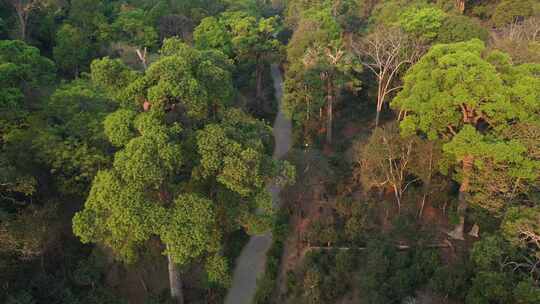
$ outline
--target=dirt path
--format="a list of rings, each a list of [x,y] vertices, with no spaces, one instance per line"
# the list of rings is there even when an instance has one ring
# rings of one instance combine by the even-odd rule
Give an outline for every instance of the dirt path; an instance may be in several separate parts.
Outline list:
[[[252,236],[238,258],[234,272],[232,285],[225,300],[225,304],[251,304],[256,291],[256,280],[264,273],[266,261],[266,254],[272,243],[272,236],[270,232],[265,234],[257,236]],[[273,133],[275,140],[275,148],[273,156],[276,159],[282,158],[290,149],[292,142],[292,123],[284,114],[279,106],[279,111],[273,126]],[[275,91],[275,96],[280,106],[283,93],[282,87],[283,83],[282,75],[278,65],[274,64],[271,68],[272,75]],[[281,189],[274,185],[268,185],[268,190],[271,192],[275,206],[279,205],[279,196]]]

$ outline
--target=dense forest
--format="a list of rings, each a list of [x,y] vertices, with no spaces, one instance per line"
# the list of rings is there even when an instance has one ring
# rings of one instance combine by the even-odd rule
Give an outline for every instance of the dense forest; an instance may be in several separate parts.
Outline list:
[[[160,303],[293,304],[432,304],[540,304],[540,0],[0,0],[0,304],[156,304]]]

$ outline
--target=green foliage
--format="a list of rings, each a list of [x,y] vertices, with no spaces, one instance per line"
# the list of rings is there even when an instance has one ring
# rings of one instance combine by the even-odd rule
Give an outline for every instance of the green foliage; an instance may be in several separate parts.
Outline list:
[[[456,15],[448,15],[442,23],[438,31],[436,42],[443,43],[450,43],[468,41],[476,38],[487,42],[490,33],[475,20],[466,16]]]
[[[207,253],[217,253],[220,249],[220,234],[216,228],[216,219],[213,212],[212,202],[209,200],[194,194],[182,194],[175,199],[173,207],[165,214],[166,218],[162,220],[165,224],[161,225],[159,233],[161,239],[167,246],[165,253],[177,263],[183,265]],[[226,267],[220,259],[212,258],[210,260],[211,278],[218,279],[221,275],[227,273],[220,268]]]
[[[533,15],[534,1],[528,0],[502,0],[496,7],[491,19],[495,26],[500,27],[516,21],[520,18],[524,18]]]
[[[526,270],[531,257],[523,256],[524,252],[516,248],[499,236],[494,235],[485,237],[480,241],[475,244],[471,252],[471,260],[475,266],[474,276],[472,279],[472,285],[467,294],[466,303],[534,303],[538,296],[540,290],[536,284],[531,281],[530,273]],[[520,271],[520,267],[525,267],[524,271]],[[522,266],[515,267],[517,264]]]
[[[253,233],[264,232],[268,227],[268,220],[265,216],[273,214],[272,200],[266,189],[266,183],[273,179],[281,179],[284,185],[294,180],[294,169],[288,164],[273,160],[270,157],[272,149],[270,128],[264,123],[250,117],[239,110],[230,110],[224,114],[222,122],[218,124],[207,124],[204,129],[197,132],[197,145],[200,156],[200,167],[195,170],[205,179],[214,178],[221,184],[250,202],[249,210],[243,210],[243,224]],[[256,210],[262,211],[261,217],[245,212]]]
[[[36,126],[36,130],[31,130],[37,135],[33,140],[33,146],[37,149],[40,160],[49,166],[52,174],[58,179],[61,191],[65,193],[85,193],[90,182],[99,168],[107,165],[110,161],[107,151],[109,147],[104,136],[102,123],[105,117],[113,108],[109,101],[89,83],[82,80],[78,80],[60,87],[51,95],[44,112],[46,117],[43,125]]]
[[[0,89],[2,93],[0,99],[0,105],[2,112],[20,107],[23,97],[30,92],[39,88],[42,86],[51,85],[55,77],[56,70],[54,63],[50,60],[40,55],[40,50],[21,41],[17,40],[4,40],[0,42]]]
[[[119,39],[124,41],[139,48],[153,48],[157,43],[158,35],[156,31],[150,23],[146,13],[141,9],[134,9],[132,10],[126,10],[119,13],[118,17],[112,25],[112,27],[117,34]]]
[[[404,30],[406,32],[421,38],[428,40],[432,40],[436,38],[445,18],[445,13],[440,9],[432,7],[427,7],[425,8],[413,8],[405,11],[399,20],[399,24]]]
[[[440,263],[438,254],[433,250],[418,248],[412,248],[405,252],[398,252],[393,245],[381,240],[372,240],[368,245],[366,249],[366,261],[365,276],[362,280],[361,287],[370,303],[400,303],[400,301],[408,296],[414,295],[415,290],[430,280]]]
[[[470,280],[473,274],[472,271],[473,270],[472,263],[467,259],[460,257],[460,259],[452,264],[440,267],[435,271],[434,275],[430,281],[430,287],[439,294],[443,296],[447,296],[453,299],[464,300],[470,287]]]
[[[233,91],[231,76],[228,63],[221,53],[214,51],[200,51],[186,46],[176,38],[166,39],[162,51],[166,55],[150,66],[144,76],[128,86],[128,96],[140,106],[146,100],[150,102],[153,107],[167,109],[180,102],[182,106],[186,108],[189,117],[195,119],[202,119],[207,118],[213,108],[226,105],[232,97]]]
[[[122,147],[127,144],[130,140],[136,136],[136,135],[133,123],[134,123],[134,119],[137,114],[136,112],[128,109],[121,109],[109,115],[108,115],[104,122],[104,130],[106,135],[108,139],[114,146],[118,147]]]
[[[70,4],[69,14],[68,18],[71,24],[81,29],[85,34],[88,37],[98,45],[104,45],[111,37],[110,31],[110,26],[107,21],[107,17],[105,16],[106,8],[103,1],[87,0],[72,0]]]
[[[91,52],[91,43],[82,31],[78,28],[65,23],[58,31],[56,34],[56,45],[53,50],[54,58],[60,70],[64,72],[65,74],[70,75],[78,76],[78,74],[88,63]]]
[[[533,254],[540,258],[540,247],[538,241],[540,238],[540,207],[537,206],[533,207],[514,207],[509,209],[506,213],[501,229],[504,237],[515,246],[531,250]]]
[[[374,8],[369,18],[370,24],[371,26],[375,26],[383,24],[388,25],[398,23],[403,13],[407,11],[413,12],[421,9],[428,8],[433,8],[433,6],[428,5],[428,1],[424,0],[389,0],[377,3]]]
[[[439,138],[447,142],[443,147],[444,153],[454,162],[458,162],[467,157],[475,158],[474,167],[481,172],[489,162],[507,165],[506,169],[499,172],[513,178],[519,178],[531,181],[536,179],[538,162],[531,158],[523,144],[516,139],[506,139],[500,132],[508,128],[511,121],[528,121],[537,119],[535,110],[531,111],[535,106],[529,102],[538,94],[537,89],[525,88],[519,84],[522,80],[539,81],[530,73],[532,66],[510,66],[506,55],[496,52],[483,59],[484,45],[478,39],[467,42],[435,46],[405,75],[405,87],[394,100],[393,106],[409,113],[401,123],[401,128],[404,134],[410,134],[419,131],[431,139]],[[488,124],[490,129],[482,127],[480,122]],[[475,181],[481,183],[486,179]]]
[[[0,224],[0,239],[2,239],[2,243],[0,247],[0,252],[14,253],[21,258],[31,260],[43,256],[59,238],[60,228],[58,221],[57,207],[52,203],[45,207],[39,207],[33,206],[26,208],[18,213],[10,216],[2,220]]]
[[[523,304],[531,304],[536,303],[540,301],[540,287],[536,286],[534,281],[530,280],[525,280],[527,281],[522,281],[518,283],[513,292],[516,303]]]
[[[232,56],[232,49],[230,33],[222,20],[215,17],[208,17],[204,18],[194,31],[194,42],[197,47],[203,49],[218,49],[228,56]]]
[[[129,104],[127,100],[125,100],[126,96],[126,88],[137,79],[138,75],[136,72],[130,69],[119,59],[110,59],[108,56],[103,58],[94,60],[91,64],[90,71],[91,69],[90,77],[93,83],[104,90],[111,99],[115,100],[125,106]]]
[[[144,200],[144,193],[138,190],[134,190],[126,185],[122,185],[121,179],[113,171],[99,171],[94,180],[90,192],[86,201],[84,210],[76,214],[73,219],[73,230],[83,243],[94,242],[99,242],[112,248],[117,256],[128,262],[133,262],[136,258],[136,246],[148,239],[159,222],[150,222],[150,216],[155,215],[154,219],[159,218],[153,207]]]

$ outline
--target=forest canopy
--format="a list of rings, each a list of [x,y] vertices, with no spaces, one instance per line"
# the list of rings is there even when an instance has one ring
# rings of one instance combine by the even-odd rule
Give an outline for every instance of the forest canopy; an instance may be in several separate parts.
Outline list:
[[[0,303],[108,304],[185,303],[318,303],[399,304],[403,303],[540,304],[540,0],[0,0]]]

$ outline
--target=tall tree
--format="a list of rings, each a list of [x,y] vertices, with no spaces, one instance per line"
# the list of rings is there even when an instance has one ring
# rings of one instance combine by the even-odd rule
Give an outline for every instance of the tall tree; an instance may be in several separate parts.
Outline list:
[[[358,152],[357,161],[359,165],[358,177],[367,191],[374,187],[382,190],[387,187],[391,188],[393,192],[399,212],[401,211],[402,203],[402,198],[405,192],[410,185],[415,182],[415,178],[407,180],[414,158],[418,157],[415,149],[421,142],[413,136],[406,138],[400,136],[398,127],[392,123],[375,129],[369,139]]]
[[[408,35],[399,28],[393,27],[380,26],[353,46],[356,53],[360,58],[360,62],[374,74],[377,80],[378,87],[377,92],[376,115],[375,125],[378,126],[380,118],[380,114],[387,99],[391,93],[400,89],[401,87],[396,80],[399,75],[407,66],[416,62],[424,52],[424,48],[420,41]]]
[[[322,6],[317,6],[305,11],[287,47],[287,58],[289,63],[284,84],[284,97],[282,106],[287,114],[292,118],[294,122],[302,125],[304,129],[304,136],[308,139],[310,131],[324,129],[324,125],[331,126],[330,115],[326,115],[324,121],[322,113],[330,96],[332,106],[342,87],[356,65],[351,65],[354,61],[342,38],[342,30],[339,24],[332,14],[332,7]],[[327,136],[331,137],[331,128],[327,128]],[[333,109],[326,108],[327,113],[333,113]]]
[[[306,51],[304,59],[304,64],[307,74],[318,74],[320,78],[320,82],[316,82],[309,86],[312,90],[317,90],[318,85],[322,87],[326,110],[326,143],[331,144],[333,136],[333,113],[334,105],[341,90],[348,86],[351,90],[359,90],[360,81],[356,79],[354,73],[361,71],[361,68],[349,51],[346,50],[341,41],[333,41],[330,45],[318,45]]]
[[[238,110],[225,110],[232,95],[232,84],[228,60],[221,52],[196,50],[176,39],[165,40],[161,51],[162,57],[150,66],[144,74],[129,84],[124,93],[112,96],[129,99],[121,103],[123,107],[106,118],[104,131],[111,143],[120,149],[115,155],[112,168],[100,171],[95,178],[84,209],[75,216],[73,226],[75,233],[85,242],[97,242],[107,245],[124,261],[133,261],[137,256],[137,249],[154,236],[160,239],[168,259],[171,297],[178,303],[183,303],[181,266],[203,261],[209,280],[226,285],[228,273],[226,262],[222,256],[222,235],[230,231],[224,228],[240,224],[252,231],[260,231],[271,219],[271,196],[266,192],[265,183],[269,175],[281,170],[282,166],[270,160],[271,138],[267,125],[250,117]],[[92,65],[92,77],[106,88],[112,89],[111,75],[129,75],[118,62],[104,59]],[[259,207],[269,210],[259,217],[257,213]]]
[[[19,24],[20,36],[21,40],[25,41],[27,38],[27,29],[29,18],[33,10],[37,9],[42,4],[43,0],[6,0],[14,9],[17,16],[17,20]]]
[[[255,85],[256,99],[260,102],[263,97],[263,80],[265,68],[269,62],[275,61],[280,56],[282,45],[276,37],[280,30],[280,25],[278,17],[259,18],[242,11],[224,12],[219,18],[211,17],[203,19],[201,23],[196,29],[194,35],[196,45],[200,48],[216,48],[234,57],[238,63],[250,62],[255,68]]]
[[[35,119],[29,129],[34,135],[32,146],[36,151],[36,158],[49,168],[58,189],[65,195],[70,195],[83,198],[88,192],[92,179],[100,168],[108,167],[111,160],[109,153],[111,147],[108,143],[103,130],[103,123],[105,116],[114,110],[114,104],[91,83],[84,80],[76,80],[71,83],[62,85],[53,93],[44,107],[42,114],[42,121]]]
[[[465,214],[471,194],[471,178],[474,171],[482,169],[483,159],[489,158],[495,162],[504,164],[513,169],[509,171],[525,178],[535,176],[536,165],[532,166],[523,145],[519,141],[506,139],[501,132],[518,122],[534,121],[538,119],[538,104],[530,101],[538,99],[538,88],[524,88],[521,83],[525,81],[538,81],[537,68],[532,66],[514,67],[509,64],[508,56],[497,52],[485,57],[485,45],[479,40],[472,40],[468,42],[435,46],[414,66],[410,69],[404,79],[404,88],[393,101],[393,106],[403,112],[404,118],[401,123],[402,131],[406,134],[419,132],[431,139],[440,139],[446,142],[443,147],[444,154],[459,167],[457,178],[460,184],[459,205],[460,223],[450,235],[462,240],[465,220]]]
[[[91,43],[82,31],[81,29],[65,23],[58,31],[56,34],[56,45],[53,50],[53,56],[58,65],[59,69],[63,71],[67,75],[75,77],[78,77],[81,69],[89,63],[91,52]]]

